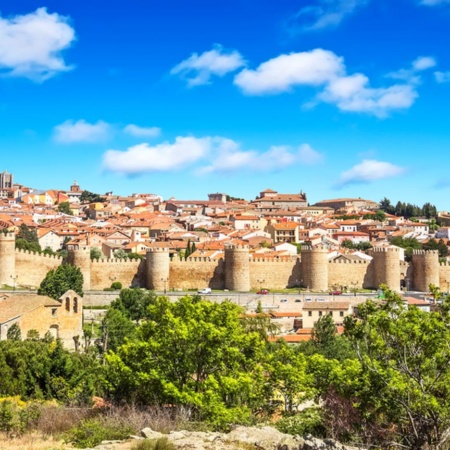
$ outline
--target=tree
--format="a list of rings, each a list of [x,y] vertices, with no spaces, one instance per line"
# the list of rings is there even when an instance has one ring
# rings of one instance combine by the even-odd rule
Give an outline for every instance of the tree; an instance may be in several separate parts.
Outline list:
[[[96,259],[103,259],[104,257],[104,256],[101,250],[97,247],[94,247],[90,249],[90,258],[91,260]]]
[[[90,192],[91,191],[84,190],[81,194],[80,198],[80,202],[83,203],[106,202],[106,199],[98,194]]]
[[[120,311],[127,317],[137,323],[141,320],[148,318],[148,309],[150,305],[155,303],[156,299],[156,294],[152,291],[148,291],[138,288],[130,288],[121,290],[119,297],[111,303],[110,308]]]
[[[7,339],[9,340],[20,341],[21,339],[21,331],[19,325],[16,323],[15,323],[8,329],[7,334]]]
[[[191,412],[192,419],[203,419],[219,425],[242,421],[249,417],[252,408],[262,404],[263,368],[259,363],[264,342],[257,333],[247,333],[240,320],[241,308],[231,302],[213,303],[199,298],[186,296],[173,303],[164,297],[158,297],[148,307],[148,318],[138,327],[136,339],[128,341],[117,350],[106,355],[107,367],[107,379],[111,396],[117,400],[126,399],[142,405],[169,404],[174,407],[181,406]]]
[[[64,214],[71,215],[73,215],[73,211],[70,208],[70,203],[67,201],[63,202],[58,205],[58,211]]]
[[[114,252],[114,257],[117,258],[124,259],[128,258],[128,254],[125,250],[121,249],[119,249]]]
[[[50,270],[42,281],[38,290],[38,295],[46,295],[57,300],[68,290],[73,290],[82,296],[83,294],[83,276],[79,268],[71,265],[66,264],[60,266],[56,269]]]
[[[132,339],[135,335],[136,327],[127,315],[119,309],[109,308],[102,321],[101,327],[102,333],[102,354],[109,350],[116,351],[120,346],[124,344],[126,339]]]
[[[425,312],[413,307],[408,308],[398,295],[385,288],[385,303],[378,305],[370,301],[358,306],[358,316],[345,318],[345,332],[352,342],[356,350],[363,369],[365,385],[358,393],[357,406],[372,422],[383,421],[389,427],[397,443],[410,449],[443,448],[444,442],[448,439],[447,432],[450,426],[450,392],[448,388],[450,381],[450,306],[447,299],[439,310],[434,312]]]
[[[22,223],[19,228],[19,231],[17,235],[15,245],[17,249],[26,250],[34,252],[41,252],[41,247],[38,238],[36,229],[32,229],[24,223]]]

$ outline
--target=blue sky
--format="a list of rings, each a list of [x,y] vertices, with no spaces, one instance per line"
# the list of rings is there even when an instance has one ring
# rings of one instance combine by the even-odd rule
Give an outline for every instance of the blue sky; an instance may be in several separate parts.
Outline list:
[[[83,189],[104,193],[108,191],[123,195],[147,191],[167,197],[205,199],[208,192],[222,192],[252,200],[265,187],[288,193],[306,192],[310,203],[336,197],[363,197],[378,201],[384,197],[420,204],[430,201],[442,210],[449,210],[450,168],[450,0],[150,0],[106,1],[50,0],[44,2],[5,0],[0,7],[0,144],[3,169],[14,173],[16,181],[38,189],[67,189],[75,178]]]

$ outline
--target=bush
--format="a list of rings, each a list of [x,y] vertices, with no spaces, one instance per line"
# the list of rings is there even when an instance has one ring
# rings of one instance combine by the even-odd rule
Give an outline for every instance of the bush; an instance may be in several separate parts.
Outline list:
[[[168,438],[165,437],[157,439],[147,439],[137,442],[132,446],[132,450],[175,450],[175,445],[171,442],[170,442]]]
[[[275,426],[279,431],[287,434],[303,436],[306,434],[311,434],[318,437],[325,437],[325,429],[322,416],[320,412],[317,408],[310,408],[296,414],[287,416],[276,422]]]
[[[130,426],[125,424],[120,421],[108,419],[108,417],[100,417],[91,419],[83,420],[76,426],[68,431],[65,436],[65,441],[70,443],[77,448],[84,448],[95,447],[105,440],[123,440],[136,431]]]
[[[0,431],[10,433],[21,434],[30,429],[35,427],[40,415],[40,405],[36,402],[32,402],[26,403],[21,401],[15,397],[0,400]]]
[[[111,288],[114,290],[121,290],[122,288],[122,283],[117,281],[118,282],[114,282],[111,284]]]

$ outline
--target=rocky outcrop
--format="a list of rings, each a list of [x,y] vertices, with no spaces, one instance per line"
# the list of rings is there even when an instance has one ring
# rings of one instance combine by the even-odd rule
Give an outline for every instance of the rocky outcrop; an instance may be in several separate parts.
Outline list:
[[[304,437],[294,436],[282,433],[272,427],[244,427],[240,426],[228,433],[210,432],[173,431],[168,434],[163,434],[148,428],[143,429],[141,433],[143,437],[130,437],[129,441],[121,442],[105,442],[95,448],[98,450],[127,450],[132,448],[134,439],[158,439],[162,437],[166,437],[174,444],[177,449],[184,450],[265,450],[362,450],[353,447],[345,446],[331,439],[318,439],[308,435]]]

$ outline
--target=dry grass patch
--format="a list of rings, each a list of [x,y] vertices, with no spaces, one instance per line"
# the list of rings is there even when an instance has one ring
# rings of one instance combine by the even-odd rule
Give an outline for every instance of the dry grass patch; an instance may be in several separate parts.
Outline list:
[[[54,439],[53,437],[44,437],[38,433],[34,432],[18,437],[12,437],[5,433],[0,433],[0,450],[62,450],[67,448],[67,445],[61,440]]]

